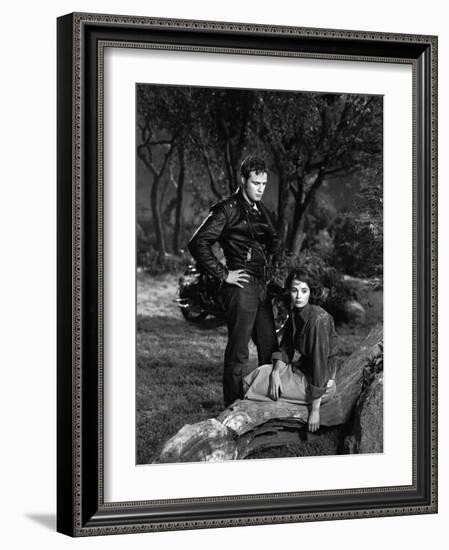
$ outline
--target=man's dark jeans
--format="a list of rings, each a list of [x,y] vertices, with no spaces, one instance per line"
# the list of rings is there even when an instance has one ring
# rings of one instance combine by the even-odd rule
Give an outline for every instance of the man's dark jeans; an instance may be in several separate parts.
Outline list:
[[[271,363],[271,355],[278,348],[271,302],[267,295],[266,285],[258,279],[251,277],[249,282],[245,284],[243,288],[233,285],[224,284],[222,288],[222,296],[226,310],[228,330],[228,343],[225,351],[224,364],[223,387],[224,403],[226,407],[236,400],[243,397],[243,387],[242,383],[243,369],[247,364],[249,353],[248,346],[251,337],[257,348],[259,365]]]

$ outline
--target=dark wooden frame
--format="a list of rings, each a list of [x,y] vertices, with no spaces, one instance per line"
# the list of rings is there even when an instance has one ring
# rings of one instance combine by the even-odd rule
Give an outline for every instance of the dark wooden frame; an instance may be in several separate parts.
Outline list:
[[[57,530],[63,533],[77,536],[289,522],[427,513],[437,512],[437,300],[437,245],[436,241],[437,159],[437,38],[433,36],[411,35],[196,21],[189,21],[89,14],[69,14],[58,19],[58,471]],[[104,503],[102,471],[103,374],[102,349],[102,242],[102,89],[102,48],[107,44],[122,47],[146,47],[188,50],[222,51],[226,54],[280,55],[412,64],[413,70],[413,218],[414,248],[413,271],[414,298],[413,311],[413,483],[409,486],[277,494],[134,502]]]

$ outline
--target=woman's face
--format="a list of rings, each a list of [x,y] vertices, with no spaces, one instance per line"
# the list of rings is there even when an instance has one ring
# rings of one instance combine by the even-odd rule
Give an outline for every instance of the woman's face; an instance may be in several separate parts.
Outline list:
[[[291,301],[292,305],[296,308],[303,308],[308,304],[310,296],[310,289],[307,283],[297,280],[293,280],[291,284],[290,291]]]

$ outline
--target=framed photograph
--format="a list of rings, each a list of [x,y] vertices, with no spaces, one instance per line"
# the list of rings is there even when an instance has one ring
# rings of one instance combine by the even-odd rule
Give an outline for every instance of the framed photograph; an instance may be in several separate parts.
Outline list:
[[[437,37],[428,36],[76,13],[58,18],[58,532],[79,536],[429,513],[437,513]]]

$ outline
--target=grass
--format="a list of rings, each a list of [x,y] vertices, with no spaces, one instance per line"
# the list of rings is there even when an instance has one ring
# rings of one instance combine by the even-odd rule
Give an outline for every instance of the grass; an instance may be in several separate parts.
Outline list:
[[[184,425],[215,417],[223,410],[222,387],[223,354],[226,345],[227,333],[224,321],[210,318],[199,324],[185,322],[175,302],[177,285],[177,277],[171,274],[152,276],[145,273],[138,273],[137,282],[137,339],[136,408],[137,464],[152,463],[159,455],[164,443]],[[259,453],[251,458],[264,458],[282,456],[310,456],[339,453],[342,434],[342,428],[322,430],[321,437],[307,437],[300,446],[290,446],[280,449],[270,449]],[[367,317],[367,325],[363,327],[339,326],[339,357],[342,362],[359,344],[379,316],[379,296],[369,298],[372,305]],[[256,366],[255,347],[251,344],[248,372]]]

